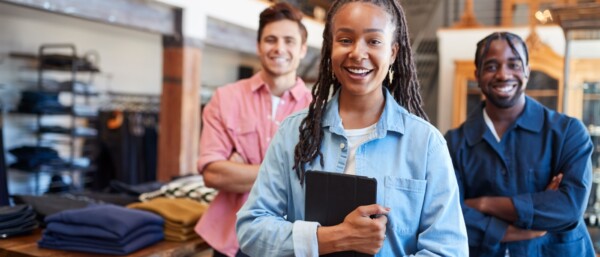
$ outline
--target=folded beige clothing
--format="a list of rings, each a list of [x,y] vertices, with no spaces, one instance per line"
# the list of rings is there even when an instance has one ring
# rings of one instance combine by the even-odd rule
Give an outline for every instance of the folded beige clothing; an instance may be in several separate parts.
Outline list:
[[[127,206],[129,208],[144,210],[156,213],[161,216],[167,221],[169,221],[176,225],[187,227],[188,226],[194,226],[199,219],[209,206],[187,198],[172,198],[158,197],[147,202],[133,203]]]
[[[195,232],[190,234],[184,234],[174,233],[170,231],[166,230],[164,232],[164,236],[165,240],[172,241],[185,241],[197,238],[199,237]]]
[[[165,230],[175,231],[176,232],[184,234],[193,233],[191,232],[195,233],[194,228],[194,226],[182,226],[180,225],[167,220],[166,222],[165,220],[164,226]]]

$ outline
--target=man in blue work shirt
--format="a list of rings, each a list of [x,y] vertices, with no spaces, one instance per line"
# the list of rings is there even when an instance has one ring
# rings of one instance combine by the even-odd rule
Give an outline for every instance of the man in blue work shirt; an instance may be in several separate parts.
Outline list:
[[[527,47],[520,37],[511,33],[492,33],[478,43],[475,61],[476,69],[475,74],[480,88],[485,97],[481,107],[471,112],[468,118],[459,128],[449,131],[446,136],[461,194],[461,203],[467,228],[471,256],[515,257],[520,256],[562,257],[567,256],[595,256],[591,240],[584,223],[583,216],[590,192],[592,179],[590,156],[593,148],[589,135],[580,121],[546,108],[524,93],[530,72]]]

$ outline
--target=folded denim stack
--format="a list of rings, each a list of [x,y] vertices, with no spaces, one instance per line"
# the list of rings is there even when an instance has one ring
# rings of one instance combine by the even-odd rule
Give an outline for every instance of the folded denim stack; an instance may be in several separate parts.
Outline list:
[[[64,114],[69,113],[70,109],[59,102],[59,92],[39,91],[23,91],[22,94],[21,100],[18,106],[18,110],[21,112],[30,113],[41,113]]]
[[[17,161],[10,166],[13,168],[25,170],[29,170],[37,168],[41,165],[58,166],[66,164],[59,156],[58,152],[53,149],[48,147],[28,146],[23,146],[9,150],[12,155],[16,157]]]
[[[38,224],[35,219],[36,215],[30,205],[16,205],[14,206],[6,206],[0,207],[0,238],[5,238],[18,235],[26,234],[30,233],[38,227]]]
[[[163,229],[164,221],[160,216],[144,211],[130,209],[114,205],[93,205],[83,209],[68,210],[46,217],[47,227],[38,243],[38,247],[63,250],[105,254],[125,255],[160,241],[164,238]]]
[[[143,210],[155,213],[161,216],[165,219],[165,224],[164,229],[165,239],[171,241],[186,241],[198,237],[194,230],[194,226],[208,207],[208,205],[186,198],[171,198],[159,197],[143,203],[134,203],[127,206],[131,208]]]

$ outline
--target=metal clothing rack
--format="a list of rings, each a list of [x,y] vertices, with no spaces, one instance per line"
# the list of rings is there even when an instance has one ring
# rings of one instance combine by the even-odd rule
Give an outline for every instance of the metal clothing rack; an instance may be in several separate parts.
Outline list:
[[[160,106],[160,95],[143,94],[123,93],[111,92],[107,92],[107,101],[101,105],[101,110],[115,110],[128,111],[141,112],[158,113]]]

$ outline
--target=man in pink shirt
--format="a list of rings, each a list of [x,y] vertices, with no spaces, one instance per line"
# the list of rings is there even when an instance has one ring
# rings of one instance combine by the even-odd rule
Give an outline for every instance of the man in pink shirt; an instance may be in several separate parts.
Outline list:
[[[239,251],[239,244],[235,233],[236,213],[244,203],[253,184],[271,139],[282,121],[289,115],[308,106],[311,100],[311,94],[301,79],[297,77],[296,71],[307,50],[306,40],[307,32],[301,21],[302,13],[287,3],[278,3],[264,10],[260,15],[257,43],[257,51],[263,69],[252,77],[218,88],[204,110],[198,167],[199,172],[203,175],[206,185],[220,191],[194,229],[214,250],[214,256],[247,256]]]

